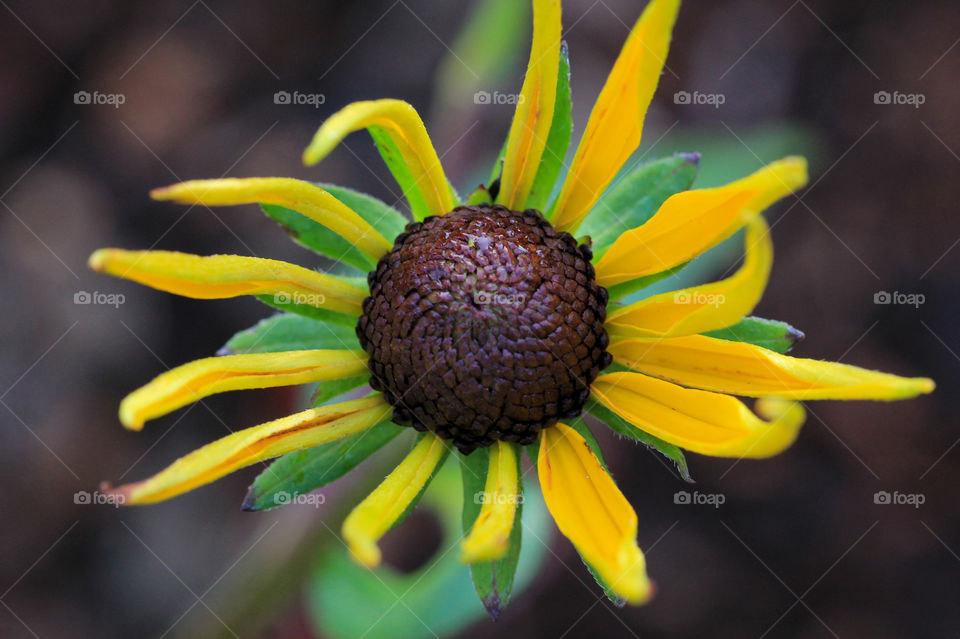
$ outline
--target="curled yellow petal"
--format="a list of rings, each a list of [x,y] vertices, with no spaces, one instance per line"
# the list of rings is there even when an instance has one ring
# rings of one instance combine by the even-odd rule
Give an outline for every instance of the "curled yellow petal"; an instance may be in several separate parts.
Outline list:
[[[746,177],[722,187],[685,191],[671,196],[648,222],[621,235],[596,264],[598,282],[608,287],[619,283],[664,271],[686,262],[727,238],[776,201],[805,185],[808,179],[806,161],[800,157],[788,157],[771,164]]]
[[[303,162],[308,165],[315,164],[328,155],[349,133],[370,127],[378,127],[386,133],[396,147],[412,177],[413,185],[425,202],[428,214],[441,215],[453,209],[454,204],[449,185],[436,152],[420,117],[412,106],[404,101],[392,99],[357,102],[349,105],[327,119],[319,129],[303,155]]]
[[[793,399],[858,399],[891,400],[904,399],[931,392],[935,386],[932,380],[925,378],[907,378],[840,363],[791,357],[751,344],[718,339],[700,335],[693,335],[661,340],[629,340],[612,343],[608,349],[616,361],[637,371],[686,386],[735,395],[757,397],[772,395]]]
[[[637,428],[687,450],[711,456],[760,458],[773,456],[783,451],[794,442],[805,417],[805,412],[800,404],[775,398],[764,398],[756,403],[757,410],[771,421],[765,421],[749,410],[742,402],[728,395],[686,388],[638,373],[618,372],[599,376],[591,387],[592,397]]]
[[[561,25],[561,0],[533,0],[533,38],[527,71],[509,133],[504,161],[499,199],[508,209],[523,210],[538,170],[552,123],[555,105],[560,55]]]
[[[343,350],[307,350],[275,353],[245,354],[201,359],[170,370],[129,395],[121,402],[119,411],[121,422],[130,430],[141,430],[145,422],[213,394],[235,390],[293,385],[359,376],[367,372],[366,355],[363,351]]]
[[[309,182],[288,178],[225,178],[221,179],[187,181],[151,191],[151,197],[156,200],[168,200],[186,204],[200,204],[210,206],[218,206],[257,203],[279,205],[295,211],[313,220],[335,232],[375,260],[391,249],[392,244],[372,226],[352,209],[322,188]]]
[[[499,441],[490,447],[490,456],[488,472],[480,511],[469,534],[463,541],[461,546],[462,552],[461,560],[465,563],[473,563],[483,561],[493,561],[501,558],[508,552],[510,535],[514,524],[516,511],[520,498],[520,491],[517,454],[514,445],[503,441]]]
[[[448,449],[441,439],[428,432],[406,457],[372,493],[353,509],[343,523],[342,534],[349,547],[352,557],[361,565],[372,568],[380,564],[381,554],[377,542],[403,514],[411,503],[421,492],[439,464],[446,456]]]
[[[647,575],[645,559],[637,544],[637,515],[581,435],[565,424],[559,423],[541,432],[537,468],[545,502],[559,529],[574,545],[582,557],[613,592],[631,604],[643,604],[653,595],[653,586]]]
[[[188,297],[202,299],[217,299],[248,295],[272,295],[280,302],[305,304],[345,314],[359,316],[366,292],[337,278],[281,261],[233,255],[199,256],[177,252],[157,251],[129,251],[118,249],[100,249],[89,258],[89,265],[93,270],[135,281],[153,288]]]
[[[178,460],[161,472],[146,480],[114,488],[105,486],[109,492],[120,497],[120,502],[129,505],[153,503],[168,499],[220,478],[238,469],[295,451],[316,446],[361,432],[387,419],[393,408],[378,394],[367,398],[311,409],[283,418],[236,432],[201,448]]]
[[[717,282],[652,296],[608,314],[606,328],[612,340],[639,338],[672,337],[700,333],[733,325],[749,314],[759,301],[766,287],[773,259],[773,248],[768,226],[762,217],[757,217],[749,223],[745,236],[746,256],[740,269],[731,277]]]
[[[594,106],[561,192],[553,209],[551,221],[558,230],[574,232],[580,223],[628,158],[640,144],[643,124],[647,110],[655,90],[667,56],[672,30],[680,5],[680,0],[651,0],[633,28]]]

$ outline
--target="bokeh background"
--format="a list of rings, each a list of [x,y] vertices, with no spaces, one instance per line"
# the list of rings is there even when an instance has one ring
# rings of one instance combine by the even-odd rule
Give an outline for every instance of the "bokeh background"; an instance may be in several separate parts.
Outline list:
[[[449,52],[479,2],[415,0],[131,3],[4,0],[0,11],[0,421],[2,425],[0,508],[0,634],[4,637],[337,636],[329,621],[339,614],[369,620],[369,637],[380,636],[379,611],[353,600],[325,610],[314,595],[328,583],[312,569],[318,549],[334,547],[345,502],[377,480],[400,451],[388,450],[329,491],[321,509],[302,505],[254,515],[238,508],[255,468],[159,506],[127,510],[74,502],[78,490],[94,491],[100,481],[141,479],[206,441],[294,410],[304,400],[294,389],[223,394],[129,434],[117,423],[116,406],[124,394],[171,366],[215,352],[229,336],[271,312],[252,299],[209,302],[181,299],[87,272],[85,259],[98,246],[250,254],[324,267],[252,206],[217,210],[152,203],[145,194],[152,187],[196,177],[283,175],[341,183],[404,206],[366,134],[356,134],[317,168],[302,168],[299,154],[321,120],[354,99],[406,98],[424,114],[452,179],[462,192],[483,179],[508,127],[512,106],[474,103],[474,90],[518,92],[529,41],[527,18],[506,20],[479,33],[490,55],[460,61]],[[960,237],[960,15],[954,1],[688,0],[682,10],[667,67],[648,118],[640,161],[678,151],[703,150],[702,184],[716,184],[793,151],[811,156],[812,186],[769,211],[777,253],[770,289],[755,314],[789,321],[809,335],[794,353],[937,379],[935,395],[896,404],[815,402],[799,443],[773,460],[737,462],[689,456],[696,486],[687,487],[643,449],[601,434],[608,462],[640,515],[639,537],[660,595],[645,609],[617,609],[607,602],[566,541],[550,525],[541,541],[551,546],[542,567],[496,624],[476,615],[479,604],[460,617],[458,636],[821,637],[945,637],[960,634],[960,522],[957,514],[960,456],[957,424]],[[645,3],[638,0],[566,0],[564,24],[572,58],[575,123],[579,130],[626,33]],[[396,570],[417,573],[442,541],[437,519],[420,512],[387,538],[387,558]],[[719,507],[674,504],[678,489],[725,496]],[[275,104],[277,91],[323,95],[322,104]],[[677,91],[724,96],[722,105],[677,104]],[[923,304],[876,304],[880,291],[923,295]],[[919,506],[874,503],[877,491],[919,496]],[[75,303],[82,292],[123,295],[120,305]],[[74,97],[80,91],[123,97],[85,105]],[[706,274],[730,265],[718,259],[701,267]]]

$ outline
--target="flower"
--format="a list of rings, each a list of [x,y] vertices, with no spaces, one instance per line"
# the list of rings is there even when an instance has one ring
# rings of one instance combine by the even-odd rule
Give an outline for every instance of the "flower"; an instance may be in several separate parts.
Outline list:
[[[680,0],[651,0],[634,26],[596,102],[565,178],[551,201],[570,139],[569,60],[561,42],[560,0],[535,0],[531,57],[496,179],[462,199],[451,186],[419,116],[410,104],[388,99],[351,104],[325,121],[303,155],[307,165],[320,161],[350,132],[367,129],[407,198],[414,220],[410,225],[393,207],[348,189],[283,178],[195,180],[155,190],[154,199],[212,206],[259,203],[301,242],[361,273],[370,272],[366,281],[260,258],[103,249],[90,256],[91,268],[184,296],[209,299],[253,295],[284,312],[233,338],[222,354],[172,369],[122,400],[119,419],[129,429],[216,392],[319,382],[313,408],[238,432],[198,449],[149,479],[108,489],[129,504],[153,503],[184,493],[248,465],[312,448],[329,466],[323,482],[337,479],[403,430],[392,422],[420,429],[410,453],[346,519],[341,530],[355,560],[370,568],[381,562],[377,540],[411,509],[455,443],[466,486],[481,488],[462,540],[462,560],[502,581],[484,602],[494,615],[506,603],[519,544],[517,506],[521,502],[521,445],[528,445],[548,509],[610,596],[634,604],[645,603],[653,593],[637,538],[637,516],[608,473],[593,436],[578,416],[583,409],[620,434],[659,450],[689,478],[683,450],[722,457],[770,457],[792,445],[805,418],[800,399],[902,399],[933,391],[933,382],[785,355],[803,335],[785,323],[750,317],[767,284],[773,248],[761,211],[807,183],[806,161],[789,156],[721,188],[690,190],[699,155],[685,153],[640,167],[610,186],[640,142],[643,121],[664,64]],[[746,256],[740,269],[725,279],[624,304],[619,301],[674,271],[743,228]],[[375,391],[361,399],[329,403],[331,399],[368,381]],[[758,398],[754,412],[733,395]],[[274,463],[295,466],[304,458],[289,455]]]

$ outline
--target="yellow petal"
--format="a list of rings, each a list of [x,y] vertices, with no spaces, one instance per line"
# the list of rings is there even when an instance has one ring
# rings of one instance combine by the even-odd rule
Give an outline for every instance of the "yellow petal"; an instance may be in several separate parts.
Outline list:
[[[196,180],[184,182],[151,191],[151,197],[156,200],[169,200],[187,204],[200,204],[210,206],[234,205],[256,203],[279,205],[293,210],[313,220],[335,232],[375,260],[391,249],[392,244],[372,226],[352,209],[322,188],[306,181],[287,178],[250,178],[244,179],[227,178],[210,180]]]
[[[552,123],[555,104],[560,54],[561,26],[561,0],[533,0],[533,39],[527,71],[507,141],[499,199],[506,207],[517,210],[523,209],[538,170]]]
[[[462,562],[469,563],[498,560],[503,557],[509,549],[509,540],[520,498],[520,489],[518,471],[518,459],[515,446],[507,442],[499,441],[490,447],[490,459],[481,508],[469,534],[462,542]]]
[[[684,263],[726,239],[777,200],[802,187],[807,181],[807,163],[802,157],[788,157],[773,163],[744,178],[720,188],[685,191],[671,196],[648,222],[621,235],[596,264],[598,283],[608,287],[619,283],[664,271]]]
[[[615,594],[632,604],[643,604],[652,596],[653,587],[647,576],[645,560],[637,544],[637,515],[581,435],[564,423],[542,430],[537,468],[545,502],[559,529],[574,545],[583,558]]]
[[[696,335],[663,340],[630,340],[613,343],[608,349],[616,361],[638,371],[686,386],[743,396],[759,397],[772,395],[793,399],[860,399],[890,400],[905,399],[934,390],[934,381],[924,378],[906,378],[839,363],[786,356],[755,345]]]
[[[293,385],[359,376],[367,372],[366,355],[363,351],[343,350],[308,350],[271,353],[234,355],[201,359],[170,370],[129,395],[120,404],[120,420],[130,430],[141,430],[145,422],[213,394],[235,390]]]
[[[233,255],[199,256],[177,252],[157,251],[129,251],[118,249],[100,249],[89,258],[89,265],[93,270],[135,281],[153,288],[188,297],[202,299],[217,299],[248,295],[274,295],[278,301],[305,304],[359,317],[362,303],[367,293],[334,277],[280,261]]]
[[[319,445],[358,433],[387,419],[393,409],[380,394],[368,398],[310,409],[290,416],[236,432],[201,448],[178,460],[161,472],[146,480],[114,488],[106,487],[112,494],[122,496],[122,503],[129,505],[153,503],[173,497],[220,478],[238,469],[278,456]]]
[[[765,421],[758,417],[741,402],[731,396],[699,390],[688,389],[638,373],[619,372],[602,375],[595,380],[590,392],[599,402],[637,428],[687,450],[711,456],[763,458],[779,454],[793,443],[804,420],[805,412],[800,404],[766,397],[756,403],[756,409],[771,421]]]
[[[381,554],[377,542],[394,524],[423,489],[437,467],[449,450],[441,439],[428,432],[404,459],[377,488],[352,511],[343,523],[342,534],[348,545],[352,556],[361,565],[372,568],[380,564]]]
[[[387,134],[396,146],[411,174],[415,185],[425,201],[428,212],[435,215],[441,215],[453,209],[454,204],[449,185],[436,152],[420,117],[412,106],[404,101],[392,99],[358,102],[349,105],[326,120],[318,130],[303,156],[304,164],[314,165],[328,155],[349,133],[370,127],[379,127]]]
[[[553,225],[559,230],[574,232],[590,209],[625,162],[640,144],[644,119],[666,59],[672,30],[680,5],[680,0],[651,0],[632,30],[594,106],[566,179],[551,216]]]
[[[773,259],[773,248],[768,226],[762,217],[756,217],[748,226],[745,236],[746,257],[740,269],[731,277],[717,282],[653,296],[609,313],[606,327],[612,340],[623,339],[682,336],[723,328],[735,324],[752,311],[761,298],[767,283]]]

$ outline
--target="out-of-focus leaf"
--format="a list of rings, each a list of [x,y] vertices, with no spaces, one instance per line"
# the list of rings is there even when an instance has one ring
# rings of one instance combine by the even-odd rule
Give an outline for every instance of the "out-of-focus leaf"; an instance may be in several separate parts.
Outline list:
[[[526,203],[526,207],[544,211],[564,162],[570,142],[572,130],[572,109],[570,83],[570,64],[567,46],[564,41],[561,46],[555,107],[543,154]]]
[[[690,189],[697,175],[700,157],[699,153],[679,153],[672,156],[648,163],[627,174],[608,190],[594,206],[577,232],[579,236],[589,235],[592,240],[592,248],[596,259],[600,258],[620,235],[647,222],[671,195]]]
[[[704,333],[707,336],[731,341],[744,342],[756,345],[783,354],[788,353],[795,345],[805,337],[804,333],[782,321],[766,319],[750,316],[729,327]]]
[[[476,592],[487,611],[494,620],[498,619],[509,600],[520,555],[522,540],[522,525],[523,499],[517,505],[517,510],[509,542],[509,550],[503,558],[495,561],[473,563],[469,566]],[[464,536],[469,534],[481,510],[481,504],[476,497],[485,490],[489,464],[489,448],[481,448],[468,455],[459,455],[463,493],[462,523]],[[518,451],[517,459],[518,477],[520,477],[520,456]]]
[[[591,399],[586,406],[587,412],[604,423],[615,432],[626,437],[633,439],[662,454],[674,463],[681,477],[688,482],[693,482],[684,454],[681,449],[652,435],[634,427],[599,403]]]
[[[328,349],[356,349],[357,339],[353,328],[346,325],[325,323],[300,315],[289,313],[282,313],[262,320],[252,327],[237,333],[218,351],[217,355],[276,352],[299,350]]]
[[[249,511],[267,510],[290,503],[299,495],[304,495],[340,478],[404,430],[388,420],[367,430],[327,444],[285,455],[275,461],[254,480],[243,502],[242,509]]]

